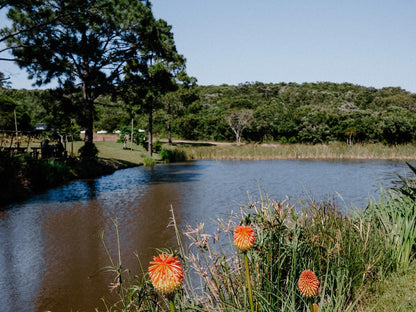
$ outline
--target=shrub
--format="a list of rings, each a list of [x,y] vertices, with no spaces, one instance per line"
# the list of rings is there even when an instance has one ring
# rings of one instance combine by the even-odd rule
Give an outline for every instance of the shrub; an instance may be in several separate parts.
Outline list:
[[[98,150],[94,143],[85,142],[87,143],[81,147],[78,152],[80,156],[81,159],[96,159],[98,155]]]
[[[163,148],[160,152],[160,156],[163,162],[169,163],[172,162],[181,162],[186,160],[186,156],[184,151],[179,149],[167,149]]]
[[[155,161],[151,156],[147,155],[144,159],[143,164],[144,162],[144,166],[153,167],[156,163]]]

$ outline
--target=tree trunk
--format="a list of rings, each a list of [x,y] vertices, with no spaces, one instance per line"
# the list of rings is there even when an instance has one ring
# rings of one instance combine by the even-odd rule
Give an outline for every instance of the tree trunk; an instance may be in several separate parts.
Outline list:
[[[82,78],[83,98],[85,102],[86,106],[86,118],[85,131],[84,144],[86,145],[93,144],[93,123],[94,105],[93,100],[91,94],[91,87],[89,83],[88,84],[89,78],[88,63],[86,59],[83,59],[83,73]],[[85,36],[85,34],[82,35]]]
[[[240,146],[241,142],[241,135],[238,133],[236,133],[236,136],[237,146]]]
[[[168,133],[168,142],[171,146],[172,145],[172,141],[171,130],[171,123],[169,119],[167,127]]]
[[[152,156],[152,150],[153,146],[152,142],[153,134],[152,127],[153,117],[152,115],[153,111],[152,107],[152,103],[150,103],[149,106],[149,110],[148,115],[149,113],[148,128],[148,155],[151,156]]]
[[[96,156],[94,152],[93,134],[94,112],[94,100],[92,99],[90,87],[85,79],[83,82],[83,98],[85,102],[86,108],[85,132],[84,143],[84,148],[83,157],[94,157]]]
[[[171,106],[169,101],[168,106],[168,113],[167,111],[168,119],[167,127],[168,135],[168,142],[171,146],[172,145],[171,128]]]

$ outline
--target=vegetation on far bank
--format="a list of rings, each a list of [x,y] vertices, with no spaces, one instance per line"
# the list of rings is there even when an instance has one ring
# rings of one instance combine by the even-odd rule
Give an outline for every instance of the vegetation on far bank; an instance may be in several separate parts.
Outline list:
[[[166,146],[166,149],[173,148],[176,152],[176,154],[183,155],[184,159],[190,160],[195,159],[222,159],[245,160],[287,159],[374,159],[397,160],[404,160],[408,161],[416,159],[416,145],[410,144],[391,146],[378,143],[370,144],[361,144],[347,145],[346,143],[334,142],[335,143],[323,144],[247,144],[238,146],[234,144],[223,144],[219,145],[203,143],[204,144],[174,143],[172,147]]]
[[[327,82],[298,84],[294,83],[265,84],[257,82],[243,84],[236,86],[182,86],[176,91],[159,98],[160,104],[153,114],[153,132],[156,137],[173,137],[183,140],[223,142],[235,142],[237,136],[233,130],[241,123],[241,142],[257,144],[267,143],[274,144],[331,144],[331,142],[342,142],[350,145],[379,143],[392,146],[415,143],[416,125],[416,95],[399,88],[374,89],[350,84],[339,84]],[[29,129],[38,122],[43,122],[53,128],[77,138],[82,127],[78,124],[76,114],[82,116],[83,112],[67,114],[62,114],[77,103],[64,102],[51,90],[17,90],[0,88],[0,106],[4,105],[6,113],[0,126],[4,129],[14,129],[13,109],[15,109],[20,130]],[[147,135],[149,115],[145,112],[131,115],[130,106],[118,101],[113,101],[109,95],[100,97],[97,103],[95,129],[111,133],[116,130],[130,129],[133,119],[134,135],[142,128]]]

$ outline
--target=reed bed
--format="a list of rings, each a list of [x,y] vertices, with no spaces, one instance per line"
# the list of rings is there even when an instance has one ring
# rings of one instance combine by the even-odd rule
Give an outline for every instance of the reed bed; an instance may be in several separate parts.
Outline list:
[[[311,201],[296,207],[285,201],[271,200],[264,195],[257,201],[251,201],[245,206],[240,207],[226,219],[216,218],[216,229],[211,233],[205,232],[204,224],[188,225],[182,229],[177,226],[173,209],[170,224],[176,231],[178,246],[176,250],[168,249],[158,251],[181,263],[181,287],[177,287],[179,279],[175,281],[173,292],[168,294],[155,290],[154,281],[149,281],[146,266],[139,264],[143,269],[142,276],[133,278],[121,277],[129,271],[120,271],[121,266],[113,261],[109,269],[115,273],[116,287],[121,300],[106,305],[106,311],[262,311],[332,311],[363,311],[372,305],[371,299],[386,279],[407,269],[415,259],[416,221],[416,203],[414,199],[398,191],[385,191],[381,199],[372,201],[366,209],[343,214],[332,200],[317,202]],[[242,225],[248,226],[253,230],[254,240],[247,245],[236,244],[236,229]],[[313,284],[315,289],[301,287],[300,275],[309,270],[316,278]],[[159,283],[164,275],[158,274]],[[384,311],[379,305],[377,311]],[[153,271],[157,262],[153,262]]]
[[[371,144],[362,144],[348,145],[344,143],[336,142],[338,143],[309,145],[305,144],[246,144],[238,146],[233,144],[226,144],[206,146],[194,146],[190,144],[177,144],[176,148],[182,152],[188,160],[208,159],[255,160],[280,159],[375,159],[398,160],[416,160],[416,145],[411,144],[394,146],[387,146],[379,143]]]

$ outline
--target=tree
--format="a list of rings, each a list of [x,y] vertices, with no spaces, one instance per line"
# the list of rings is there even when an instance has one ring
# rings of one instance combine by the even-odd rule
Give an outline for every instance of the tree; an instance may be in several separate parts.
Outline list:
[[[253,120],[253,111],[251,110],[246,109],[243,109],[239,110],[235,110],[230,112],[225,118],[229,126],[230,126],[236,137],[237,146],[241,144],[241,139],[242,133],[246,127],[250,125],[250,124]]]
[[[11,85],[10,81],[7,81],[11,78],[9,77],[7,77],[3,74],[5,73],[0,72],[0,88],[7,88],[11,87]]]
[[[164,108],[166,112],[166,116],[167,118],[166,122],[168,135],[168,143],[172,145],[172,119],[176,118],[182,113],[184,113],[186,107],[198,98],[195,88],[196,84],[196,78],[190,77],[183,71],[178,74],[177,78],[180,82],[176,91],[167,93],[163,98]]]
[[[37,85],[47,84],[56,78],[60,86],[79,86],[82,90],[83,105],[85,113],[85,119],[79,124],[85,128],[85,151],[88,156],[88,151],[93,152],[93,127],[95,115],[94,101],[101,95],[113,89],[121,79],[125,65],[132,59],[141,60],[143,48],[149,41],[146,23],[151,21],[147,17],[152,15],[150,1],[110,0],[72,0],[60,1],[40,0],[11,1],[9,6],[8,17],[12,22],[12,26],[1,31],[2,37],[0,41],[6,41],[8,48],[1,52],[10,50],[14,57],[13,59],[21,68],[25,68],[29,74],[29,78],[34,78]]]
[[[416,117],[412,115],[404,108],[395,106],[391,106],[383,116],[381,116],[381,123],[383,134],[384,140],[390,144],[396,145],[412,141],[415,137],[415,131]]]
[[[157,20],[152,15],[148,15],[143,38],[143,44],[140,49],[141,58],[133,58],[128,61],[124,69],[125,74],[125,78],[122,85],[122,96],[126,102],[131,104],[138,111],[146,113],[148,117],[148,154],[152,157],[153,141],[153,112],[158,108],[162,107],[163,104],[161,100],[162,95],[177,90],[177,85],[175,79],[184,69],[185,60],[182,55],[177,53],[176,48],[171,30],[171,26],[161,19]]]
[[[22,106],[17,104],[14,100],[6,96],[0,95],[0,130],[15,130],[15,115],[18,122],[19,130],[30,130],[30,118]]]

